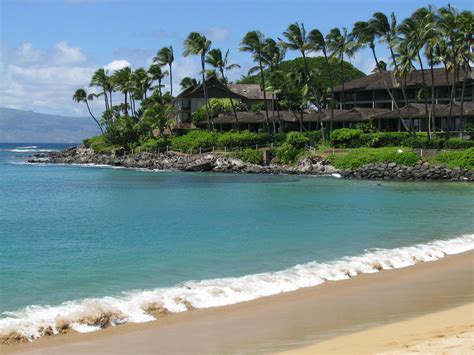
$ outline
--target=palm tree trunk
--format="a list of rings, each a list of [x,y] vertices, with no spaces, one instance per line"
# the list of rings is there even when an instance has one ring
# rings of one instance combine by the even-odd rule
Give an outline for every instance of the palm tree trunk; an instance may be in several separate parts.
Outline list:
[[[263,68],[262,61],[259,57],[259,63],[261,82],[263,92],[265,109],[266,119],[267,129],[270,134],[271,132],[269,118],[268,108],[267,103],[265,85],[265,81]]]
[[[342,98],[341,102],[342,104],[342,108],[344,108],[345,98],[345,85],[344,70],[343,53],[343,51],[342,50],[340,55],[341,57],[341,67],[342,85]]]
[[[102,134],[104,134],[104,132],[100,124],[96,118],[92,113],[91,111],[87,100],[85,100],[86,105],[89,113],[96,123],[100,129]]]
[[[425,116],[427,124],[427,137],[429,141],[431,138],[430,121],[430,117],[428,109],[428,105],[427,101],[426,90],[427,88],[426,83],[424,70],[420,53],[418,50],[417,54],[420,65],[421,72],[422,76],[423,96],[425,109]]]
[[[113,104],[112,99],[113,90],[110,90],[109,93],[110,104],[110,108],[112,108]]]
[[[103,90],[105,105],[105,109],[107,110],[109,109],[108,104],[108,99],[106,90],[105,89]]]
[[[279,95],[275,94],[275,101],[277,113],[278,120],[279,122],[280,130],[283,134],[284,130],[283,123],[281,117],[279,107],[279,103],[278,96]]]
[[[162,90],[161,79],[162,78],[158,79],[159,95],[161,98],[162,96]]]
[[[330,131],[331,133],[333,129],[334,113],[334,109],[332,103],[334,102],[333,83],[332,71],[328,59],[326,50],[323,50],[323,52],[327,66],[328,70],[329,80],[330,78],[331,94],[330,114]],[[343,90],[343,99],[341,100],[344,100],[344,87]],[[319,109],[321,110],[321,105]],[[321,127],[323,127],[322,125],[321,123]]]
[[[435,111],[435,93],[434,78],[433,51],[434,50],[430,49],[430,63],[431,83],[431,124],[432,122],[431,128],[431,132],[436,132],[436,125],[435,118],[436,120]]]
[[[455,98],[456,80],[456,63],[453,63],[454,65],[452,77],[452,85],[450,94],[449,107],[448,115],[446,125],[446,129],[445,136],[448,140],[450,136],[449,133],[451,126],[450,122],[451,120],[452,114],[452,110],[454,103]]]
[[[404,99],[405,107],[407,107],[408,116],[410,123],[410,134],[413,129],[414,125],[413,118],[409,109],[408,108],[408,100],[406,92],[406,73],[402,74],[404,75],[404,84],[401,84],[398,79],[398,77],[399,73],[400,73],[398,64],[396,60],[392,45],[391,47],[390,45],[390,49],[392,60],[394,64],[396,73],[395,77],[401,88],[402,94]],[[413,134],[415,134],[414,131]]]
[[[170,84],[170,92],[172,98],[173,96],[173,86],[172,69],[172,62],[170,62],[169,65]]]
[[[204,55],[201,55],[202,78],[203,85],[203,89],[205,104],[205,108],[208,126],[208,131],[211,131],[211,122],[209,112],[208,100],[207,93],[207,88],[205,80],[205,59]]]
[[[128,116],[128,104],[127,97],[127,93],[125,90],[124,100],[125,106],[124,110],[125,116]]]
[[[377,68],[382,78],[385,87],[391,99],[394,104],[401,123],[406,130],[408,131],[408,129],[404,121],[399,108],[398,104],[394,98],[393,94],[389,88],[378,61],[375,50],[375,47],[372,43],[370,46],[376,65]]]
[[[231,97],[230,96],[230,101],[233,112],[235,119],[237,127],[238,132],[239,130],[239,123],[237,114],[235,106],[233,101]],[[223,67],[221,67],[220,70],[221,75],[225,86],[228,91],[230,91],[230,89],[228,87],[228,85],[226,77],[225,78]]]
[[[468,72],[470,69],[469,63],[467,63],[468,67],[465,68],[463,84],[462,85],[461,97],[460,108],[460,121],[459,134],[460,138],[463,138],[464,122],[464,100],[466,85],[466,83],[468,79]]]

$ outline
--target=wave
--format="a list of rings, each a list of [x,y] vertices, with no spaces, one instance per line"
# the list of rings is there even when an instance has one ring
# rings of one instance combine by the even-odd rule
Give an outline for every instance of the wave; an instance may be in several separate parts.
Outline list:
[[[22,146],[18,147],[14,147],[17,149],[36,149],[39,147],[35,146]]]
[[[23,148],[5,149],[0,151],[4,151],[7,152],[24,153],[33,152],[37,153],[44,152],[49,152],[58,151],[55,149],[40,149],[28,147],[21,147]]]
[[[118,296],[69,301],[55,306],[44,306],[32,305],[20,310],[2,313],[5,317],[0,320],[0,342],[31,340],[42,336],[64,333],[71,329],[78,332],[89,332],[129,322],[141,323],[157,319],[168,313],[181,312],[198,308],[206,308],[222,306],[318,285],[327,281],[343,280],[365,273],[374,273],[382,270],[406,267],[417,263],[437,260],[451,254],[455,254],[474,249],[474,233],[447,240],[440,240],[429,243],[391,249],[372,249],[359,256],[344,257],[338,260],[321,263],[316,261],[294,266],[282,271],[262,273],[237,277],[185,282],[174,287],[142,291],[125,292]]]

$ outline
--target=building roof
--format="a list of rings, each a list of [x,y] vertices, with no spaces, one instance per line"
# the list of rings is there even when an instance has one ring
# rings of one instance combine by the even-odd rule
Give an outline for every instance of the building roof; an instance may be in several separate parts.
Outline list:
[[[390,111],[389,109],[379,108],[353,108],[348,110],[334,110],[333,119],[334,122],[356,122],[369,121],[372,117],[386,113]],[[330,110],[324,110],[324,118],[321,120],[324,122],[331,122],[331,114]]]
[[[426,117],[426,112],[425,105],[421,103],[411,103],[408,105],[400,108],[400,112],[403,118],[407,119],[411,117],[415,119],[418,118],[422,118]],[[450,105],[444,104],[435,104],[434,109],[434,117],[446,117],[449,115],[449,111]],[[373,118],[380,119],[399,119],[398,111],[395,110],[373,116]],[[464,116],[473,117],[474,115],[474,102],[470,101],[471,102],[464,102],[463,112],[464,110]],[[454,103],[452,108],[451,117],[460,117],[461,111],[460,103]],[[431,110],[431,104],[428,104],[428,112],[432,111]]]
[[[356,79],[344,83],[344,91],[367,90],[382,90],[386,88],[383,79],[384,77],[389,88],[400,88],[404,79],[397,77],[393,71],[384,71],[382,77],[382,74],[378,72]],[[421,70],[416,70],[407,75],[407,87],[418,87],[422,86],[423,80],[423,74]],[[446,74],[444,68],[434,68],[434,86],[446,86],[447,84]],[[427,86],[431,86],[431,70],[424,70],[425,81]],[[342,92],[342,84],[333,87],[335,92]],[[458,82],[462,82],[464,79],[464,75],[461,71]],[[471,71],[468,75],[469,80],[473,80],[473,72]],[[449,79],[451,82],[452,76],[450,73]]]
[[[228,92],[230,96],[237,97],[242,99],[257,100],[264,100],[263,92],[261,89],[259,84],[228,84],[228,88],[214,75],[210,75],[206,80],[206,85],[208,90],[212,88],[217,88],[225,92]],[[188,88],[183,90],[176,98],[193,97],[203,97],[203,87],[202,83],[197,86]],[[267,92],[267,99],[271,99],[271,92]]]

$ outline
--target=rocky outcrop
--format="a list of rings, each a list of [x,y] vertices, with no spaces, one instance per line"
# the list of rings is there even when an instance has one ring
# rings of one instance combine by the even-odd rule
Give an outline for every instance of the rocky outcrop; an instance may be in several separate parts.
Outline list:
[[[118,166],[129,168],[137,168],[161,170],[175,170],[195,172],[201,172],[210,171],[224,173],[282,174],[317,175],[323,175],[340,174],[342,178],[353,179],[384,180],[434,180],[457,181],[474,181],[474,170],[460,169],[450,169],[442,165],[431,166],[429,162],[421,161],[418,165],[412,166],[399,165],[395,163],[376,163],[350,170],[338,170],[322,157],[314,156],[305,157],[296,165],[292,166],[280,164],[273,162],[264,166],[247,163],[239,159],[220,154],[194,155],[185,155],[171,152],[167,153],[156,153],[144,152],[126,155],[120,152],[105,154],[95,153],[92,149],[88,149],[83,146],[79,146],[62,151],[36,155],[27,161],[35,163],[88,164]]]
[[[455,168],[457,169],[451,169],[441,165],[432,166],[429,162],[422,162],[414,166],[406,166],[393,163],[379,163],[369,164],[353,170],[345,170],[340,173],[343,178],[354,179],[387,180],[434,180],[457,181],[474,181],[474,170]]]
[[[143,152],[134,154],[124,155],[119,152],[107,154],[103,154],[95,153],[92,149],[88,149],[83,146],[73,148],[58,152],[53,152],[46,154],[38,154],[27,160],[32,163],[80,164],[86,164],[119,166],[129,168],[137,168],[163,170],[173,170],[202,172],[209,171],[225,173],[286,174],[326,175],[339,172],[325,160],[319,157],[307,157],[301,160],[297,165],[293,166],[278,164],[272,164],[265,166],[247,163],[239,159],[220,154],[194,155],[185,155],[171,152],[167,153],[157,153]]]

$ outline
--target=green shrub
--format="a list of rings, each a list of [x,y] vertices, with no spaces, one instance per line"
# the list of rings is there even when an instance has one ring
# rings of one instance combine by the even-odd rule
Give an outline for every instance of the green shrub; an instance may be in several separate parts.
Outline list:
[[[469,135],[469,140],[474,140],[474,124],[472,123],[467,123],[465,126],[465,130],[468,136]]]
[[[296,148],[292,145],[288,143],[284,142],[280,147],[276,149],[276,157],[278,158],[279,162],[286,164],[290,164],[294,163],[297,159],[301,152],[301,151]]]
[[[309,143],[310,139],[303,134],[304,133],[296,132],[290,132],[286,135],[286,138],[285,142],[289,144],[295,148],[300,149],[305,147],[305,145]]]
[[[474,169],[474,148],[470,148],[465,150],[460,151],[442,152],[436,155],[432,161],[435,163],[445,164],[451,168],[457,168]]]
[[[414,165],[419,161],[420,157],[416,154],[412,152],[399,152],[399,148],[395,148],[361,148],[355,149],[346,155],[341,156],[335,155],[328,157],[328,160],[336,167],[342,169],[353,169],[372,163],[387,163],[391,162],[403,165],[410,166]]]
[[[141,144],[139,147],[140,150],[150,150],[155,151],[159,148],[163,148],[166,147],[166,143],[167,143],[164,138],[160,137],[155,137],[157,138],[151,138]]]
[[[109,153],[115,149],[119,148],[119,146],[118,145],[114,145],[109,143],[104,136],[100,135],[101,136],[96,136],[84,139],[83,142],[86,147],[89,148],[93,149],[96,153]]]
[[[262,165],[263,163],[263,154],[260,150],[252,149],[248,148],[241,151],[234,153],[233,155],[241,160],[249,163],[254,164]]]
[[[341,148],[360,147],[360,139],[362,134],[362,130],[354,129],[343,128],[332,131],[330,136],[331,146]]]
[[[407,133],[403,132],[377,132],[375,133],[363,133],[360,137],[360,142],[362,146],[377,148],[382,147],[390,147],[406,145],[405,142],[411,136]]]
[[[210,148],[216,145],[217,137],[216,133],[211,133],[206,131],[198,130],[191,130],[186,135],[174,137],[171,140],[171,148],[175,150],[181,151],[188,152],[194,151],[195,152],[199,150],[199,148]]]
[[[472,140],[465,140],[458,138],[451,138],[447,140],[446,139],[444,146],[445,149],[464,149],[473,148],[474,146],[474,141]]]
[[[271,140],[271,136],[267,133],[256,133],[248,131],[242,131],[238,132],[227,132],[221,133],[217,135],[217,145],[222,148],[227,147],[227,148],[248,147],[252,147],[258,144],[261,145],[265,144]]]
[[[322,140],[322,132],[320,131],[308,131],[303,134],[309,139],[309,144],[312,145],[318,145]]]

